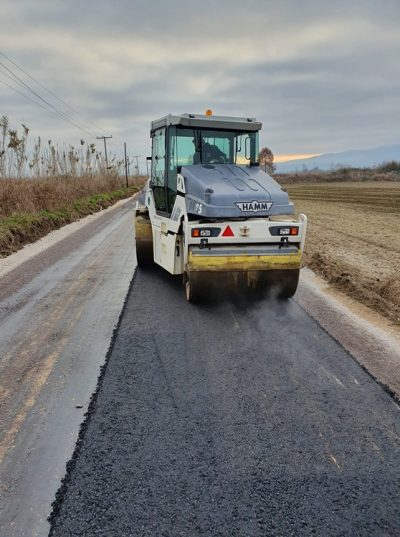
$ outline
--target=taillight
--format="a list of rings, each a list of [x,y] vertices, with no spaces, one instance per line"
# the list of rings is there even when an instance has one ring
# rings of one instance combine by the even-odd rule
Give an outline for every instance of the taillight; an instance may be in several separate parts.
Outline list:
[[[221,228],[206,228],[200,227],[202,228],[192,228],[191,232],[191,236],[194,238],[217,237],[220,235]]]
[[[299,233],[299,227],[297,226],[273,226],[275,227],[270,227],[270,231],[271,235],[276,236],[276,235],[281,236],[297,236]]]

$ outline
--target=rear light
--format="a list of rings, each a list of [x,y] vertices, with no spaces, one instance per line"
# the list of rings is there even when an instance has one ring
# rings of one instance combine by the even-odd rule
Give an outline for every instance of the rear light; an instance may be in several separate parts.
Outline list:
[[[191,231],[191,237],[196,238],[200,238],[217,237],[219,236],[221,232],[221,228],[219,227],[211,227],[209,228],[205,227],[202,227],[198,228],[192,228]]]
[[[193,228],[191,234],[192,237],[196,238],[207,237],[211,237],[212,235],[212,230],[207,228]]]
[[[297,227],[281,227],[279,228],[278,229],[278,234],[282,236],[297,236],[299,228]]]

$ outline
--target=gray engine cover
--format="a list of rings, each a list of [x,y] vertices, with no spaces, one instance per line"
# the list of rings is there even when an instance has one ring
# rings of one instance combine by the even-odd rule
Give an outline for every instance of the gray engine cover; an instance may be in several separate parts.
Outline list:
[[[280,215],[290,215],[294,213],[294,206],[289,200],[288,195],[274,179],[259,168],[242,165],[224,164],[199,164],[182,167],[181,174],[185,178],[186,200],[187,213],[195,215],[212,218],[225,217],[246,217]]]

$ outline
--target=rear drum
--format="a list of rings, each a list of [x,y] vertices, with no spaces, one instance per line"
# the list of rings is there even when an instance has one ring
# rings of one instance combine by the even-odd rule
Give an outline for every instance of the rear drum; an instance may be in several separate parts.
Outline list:
[[[148,214],[144,213],[145,214],[137,214],[135,218],[135,231],[136,251],[137,263],[140,268],[148,268],[154,265],[153,247],[153,243],[151,223]]]

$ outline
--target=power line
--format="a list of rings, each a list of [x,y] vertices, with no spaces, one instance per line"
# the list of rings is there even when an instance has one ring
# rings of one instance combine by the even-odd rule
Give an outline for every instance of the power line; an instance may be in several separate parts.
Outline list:
[[[46,106],[30,97],[30,96],[24,93],[5,81],[0,79],[0,84],[2,84],[6,86],[14,91],[31,102],[35,104],[47,112],[50,113],[59,118],[58,114],[52,110],[47,108]],[[0,73],[4,75],[7,73],[1,73],[1,70],[0,72]]]
[[[92,135],[96,133],[91,129],[92,132],[89,132],[89,128],[79,123],[75,118],[71,118],[67,113],[60,111],[51,103],[50,103],[34,90],[30,86],[11,70],[8,66],[1,62],[0,61],[0,65],[8,71],[14,78],[18,83],[33,94],[42,101],[59,115],[63,119],[71,123],[77,128],[81,130],[87,134]]]
[[[40,103],[36,101],[27,95],[20,91],[16,88],[4,81],[0,79],[0,83],[15,91],[17,93],[24,97],[35,104],[39,106],[44,110],[48,112],[55,113],[53,112]]]
[[[52,110],[50,110],[41,103],[36,101],[28,95],[27,95],[3,80],[0,79],[0,83],[6,86],[25,98],[31,102],[35,104],[47,112],[49,112],[58,117],[58,115]],[[106,139],[112,138],[112,136],[96,136],[97,139],[104,139],[105,153],[106,161],[106,165],[108,168],[108,156],[106,143]],[[114,148],[119,147],[118,144],[111,142],[111,144]],[[6,73],[2,73],[0,74],[6,75]],[[138,162],[136,167],[138,167]]]
[[[34,90],[19,77],[10,69],[4,63],[0,62],[0,66],[1,66],[5,69],[11,74],[13,78],[9,75],[3,71],[0,71],[2,74],[7,76],[22,87],[27,90],[39,99],[55,112],[60,118],[68,122],[86,134],[92,136],[96,134],[95,131],[90,132],[83,126],[79,124],[73,119],[63,112],[59,111],[55,106],[50,103]]]
[[[24,93],[9,83],[1,79],[0,78],[0,83],[1,83],[14,91],[25,98],[38,106],[47,112],[51,113],[57,117],[60,117],[52,110],[51,110],[46,106],[40,102],[39,102],[25,93]],[[2,76],[7,76],[12,82],[16,82],[13,78],[0,70],[0,74],[4,75]]]
[[[31,93],[41,101],[49,108],[53,111],[62,119],[68,122],[80,130],[91,136],[95,135],[95,131],[90,131],[80,124],[75,120],[70,117],[65,113],[58,110],[53,104],[49,102],[45,99],[38,93],[34,90],[17,75],[9,68],[0,61],[0,66],[4,68],[11,74],[13,78],[9,75],[3,71],[0,71],[4,75],[8,76],[12,80]]]
[[[1,73],[9,78],[23,88],[27,90],[31,93],[51,109],[47,111],[53,111],[60,118],[69,123],[86,134],[90,136],[94,136],[94,131],[91,132],[71,118],[63,112],[60,112],[57,108],[47,101],[27,84],[22,80],[14,72],[1,62],[0,61],[0,66],[4,67],[10,74],[11,72],[12,77],[3,71],[0,71]]]
[[[23,90],[27,91],[32,94],[35,98],[33,98],[2,80],[0,80],[3,84],[43,109],[55,115],[90,136],[95,136],[104,140],[112,137],[96,136],[98,131],[106,132],[104,130],[78,111],[78,110],[70,105],[32,76],[4,53],[0,49],[0,55],[13,65],[26,76],[42,88],[49,94],[74,112],[96,128],[97,132],[85,125],[80,121],[63,111],[58,110],[54,105],[43,97],[21,78],[7,65],[0,61],[0,74],[9,78],[12,82],[16,84]],[[116,147],[119,145],[111,141],[111,146]],[[117,140],[123,141],[118,135]],[[38,98],[41,102],[36,101]]]
[[[45,86],[39,81],[33,77],[22,68],[18,65],[3,52],[0,49],[0,54],[29,78],[37,84],[43,89],[67,107],[93,126],[98,130],[105,132],[101,127],[97,125],[92,121],[80,112],[75,108],[59,97],[52,91]]]

